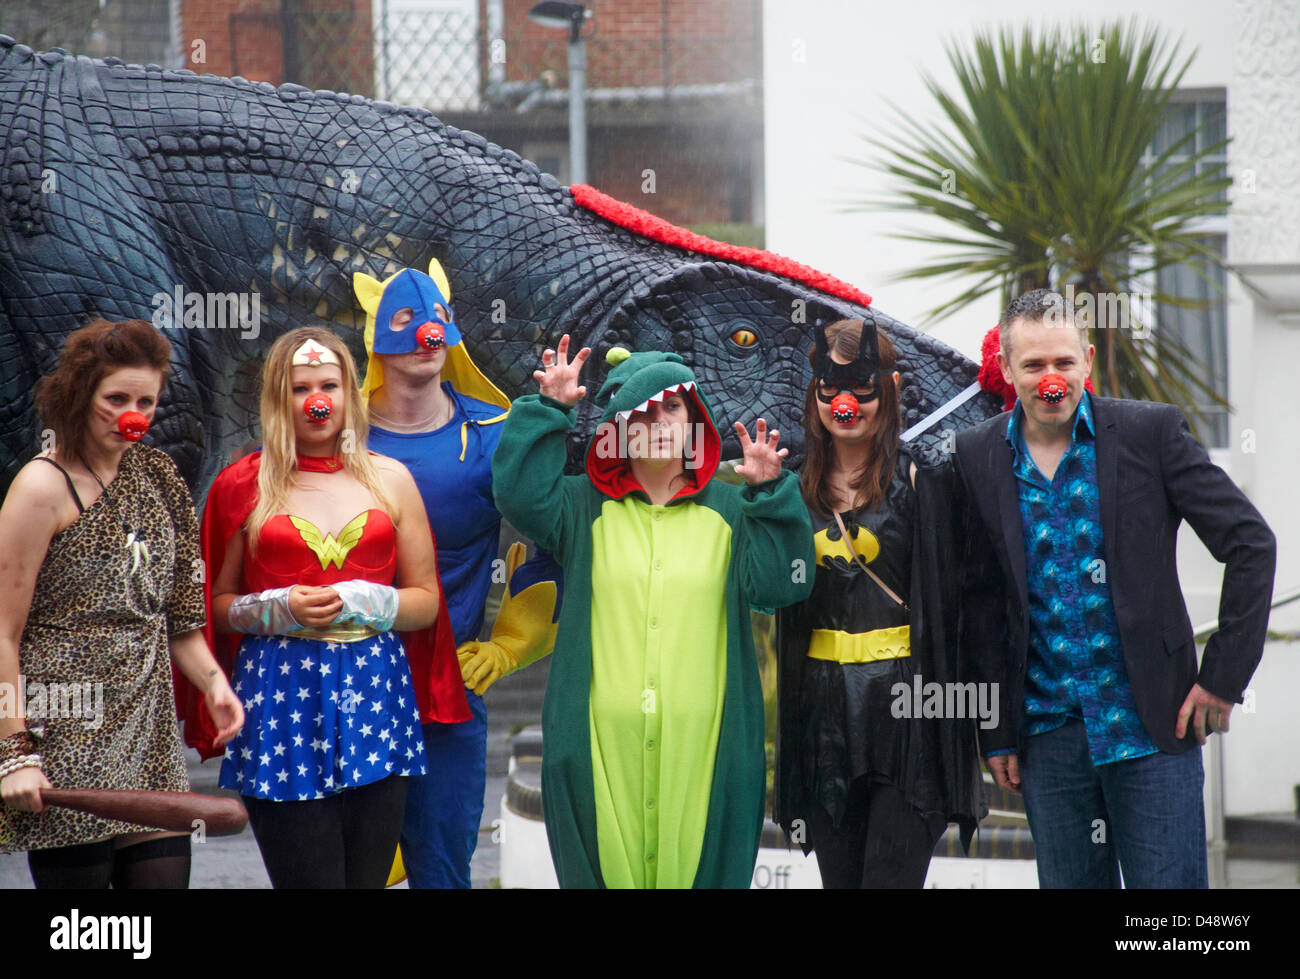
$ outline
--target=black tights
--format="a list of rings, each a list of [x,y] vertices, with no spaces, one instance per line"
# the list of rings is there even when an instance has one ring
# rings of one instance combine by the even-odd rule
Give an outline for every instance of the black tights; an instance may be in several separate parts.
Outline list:
[[[861,778],[851,785],[848,807],[838,828],[820,806],[813,807],[809,822],[810,837],[825,889],[856,888],[878,889],[923,887],[933,850],[947,825],[938,813],[922,814],[911,807],[898,789],[888,784],[872,784]]]
[[[319,800],[277,802],[245,796],[243,801],[273,888],[384,888],[394,860],[405,811],[407,778],[390,775],[380,781],[346,790]]]
[[[191,865],[190,837],[186,835],[159,838],[115,848],[113,839],[79,845],[29,851],[28,864],[36,889],[107,889],[110,885],[115,889],[188,889]]]

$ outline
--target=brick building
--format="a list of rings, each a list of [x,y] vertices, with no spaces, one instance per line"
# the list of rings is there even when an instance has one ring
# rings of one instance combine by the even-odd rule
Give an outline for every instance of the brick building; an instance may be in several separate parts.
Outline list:
[[[586,5],[592,16],[583,34],[589,34],[588,85],[592,88],[675,86],[732,82],[758,78],[761,73],[761,4],[749,0],[680,0],[628,2],[617,0],[592,0]],[[559,87],[567,87],[565,33],[533,23],[526,17],[535,0],[504,0],[504,39],[506,43],[506,75],[509,80],[529,81],[548,68],[557,72]],[[480,10],[486,10],[486,0],[479,0]]]
[[[515,150],[568,183],[568,86],[566,32],[535,25],[527,16],[534,0],[179,0],[181,30],[187,52],[196,40],[205,41],[206,64],[188,64],[195,70],[351,92],[430,108],[446,121]],[[761,3],[757,0],[678,0],[626,2],[593,0],[584,32],[587,40],[588,181],[602,190],[682,224],[714,230],[717,224],[762,225]],[[761,231],[751,227],[719,232],[751,244],[761,243]]]
[[[309,87],[373,96],[375,85],[371,0],[172,0],[179,5],[184,65],[192,70],[278,84],[291,81]]]
[[[51,0],[41,12],[7,17],[18,34],[84,53],[279,84],[286,82],[428,107],[450,124],[473,130],[537,163],[564,183],[569,183],[567,32],[541,26],[527,19],[534,0],[101,0]],[[762,244],[763,193],[762,0],[590,0],[582,33],[587,39],[587,182],[670,220],[743,244]]]
[[[603,191],[687,226],[762,223],[762,96],[761,3],[756,0],[665,0],[661,3],[594,0],[587,5],[592,15],[582,33],[589,36],[587,60],[588,181]],[[489,105],[476,112],[443,114],[449,121],[480,132],[551,170],[563,181],[567,179],[567,40],[565,32],[535,24],[526,17],[534,0],[502,0],[500,45],[486,44],[481,69],[488,81]],[[489,23],[489,0],[478,0],[481,23]],[[729,229],[753,245],[762,240],[744,229]],[[532,85],[521,100],[516,93]]]

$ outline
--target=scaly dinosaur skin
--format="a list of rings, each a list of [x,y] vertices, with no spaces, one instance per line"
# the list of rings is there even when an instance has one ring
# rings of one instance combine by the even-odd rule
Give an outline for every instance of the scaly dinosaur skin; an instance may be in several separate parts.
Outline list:
[[[151,319],[158,293],[258,294],[260,331],[168,328],[174,354],[173,373],[149,438],[173,457],[192,488],[203,490],[233,447],[256,438],[258,362],[276,336],[297,325],[330,322],[362,358],[363,315],[352,294],[351,273],[361,269],[378,278],[438,258],[449,275],[459,325],[478,364],[511,397],[533,390],[541,351],[565,333],[596,350],[583,381],[594,392],[606,369],[601,355],[609,345],[677,350],[691,366],[717,413],[726,458],[740,456],[730,423],[763,417],[780,429],[794,464],[802,458],[800,418],[814,324],[845,316],[873,315],[900,348],[905,420],[910,425],[971,383],[977,367],[955,351],[871,309],[768,272],[696,254],[640,236],[576,205],[572,193],[528,161],[470,132],[443,125],[430,112],[339,94],[76,57],[57,49],[41,54],[0,35],[0,385],[0,482],[6,485],[37,444],[31,397],[34,381],[52,367],[64,337],[91,316]],[[997,411],[996,399],[981,394],[939,426],[961,428]],[[589,400],[581,406],[571,454],[593,431],[597,412]],[[759,341],[745,348],[729,338],[743,327]],[[922,440],[933,452],[938,435]]]

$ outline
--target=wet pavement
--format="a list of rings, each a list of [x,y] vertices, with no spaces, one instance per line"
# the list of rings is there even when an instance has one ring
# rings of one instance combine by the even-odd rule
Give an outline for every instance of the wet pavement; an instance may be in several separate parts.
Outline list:
[[[214,837],[193,846],[191,887],[218,889],[245,888],[269,888],[269,883],[251,830],[246,828],[241,834],[231,837]],[[493,821],[499,819],[501,800],[506,791],[505,756],[508,731],[490,731],[489,769],[480,842],[472,861],[471,876],[474,889],[499,887],[499,847],[493,840]],[[1300,888],[1300,853],[1293,859],[1228,859],[1223,863],[1224,884],[1228,888]],[[24,853],[0,855],[0,889],[30,889],[32,885]],[[196,752],[188,753],[191,784],[195,791],[219,794],[216,784],[219,759],[200,765]]]
[[[212,837],[192,846],[191,887],[217,889],[246,888],[269,888],[270,884],[251,830],[247,827],[239,835],[228,837]],[[484,827],[471,867],[472,884],[476,889],[499,886],[498,875],[499,857],[497,845],[492,842],[492,820],[498,818],[501,798],[505,791],[506,777],[489,773],[485,798]],[[0,889],[31,889],[32,884],[24,852],[0,855]],[[201,765],[196,752],[186,751],[192,790],[212,794],[228,794],[216,786],[220,762],[218,758]]]
[[[500,680],[486,695],[489,719],[485,803],[479,842],[472,861],[471,876],[474,889],[499,887],[500,847],[493,840],[494,822],[500,819],[501,802],[506,790],[511,737],[540,718],[542,697],[550,661],[545,659],[529,669]],[[1241,856],[1221,861],[1211,852],[1211,886],[1239,889],[1300,888],[1300,848],[1295,845],[1294,823],[1284,815],[1256,818],[1278,823],[1267,838],[1275,844],[1262,860],[1258,848],[1240,847]],[[192,846],[192,888],[269,888],[269,883],[251,830],[247,829],[235,837],[212,838]],[[220,762],[217,758],[200,765],[197,754],[188,750],[189,774],[193,790],[213,794],[227,794],[216,786]],[[24,852],[0,856],[0,889],[32,888]],[[1251,838],[1230,819],[1228,832],[1233,840]],[[1285,830],[1286,846],[1277,847],[1278,830]]]

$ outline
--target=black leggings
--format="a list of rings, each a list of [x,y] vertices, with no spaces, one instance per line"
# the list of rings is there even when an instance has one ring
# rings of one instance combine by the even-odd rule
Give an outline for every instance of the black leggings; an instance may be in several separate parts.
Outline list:
[[[837,828],[821,806],[814,806],[809,822],[810,841],[817,856],[818,866],[825,888],[922,888],[933,850],[947,826],[941,814],[933,813],[923,815],[912,807],[895,786],[881,783],[870,784],[860,778],[851,787],[847,810]]]
[[[113,839],[79,845],[29,851],[28,864],[36,889],[105,889],[111,885],[114,889],[188,889],[191,865],[190,836],[185,835],[158,838],[115,848]]]
[[[405,808],[407,778],[393,775],[373,783],[343,791],[319,800],[277,802],[244,796],[243,802],[273,888],[384,888],[398,847]]]

